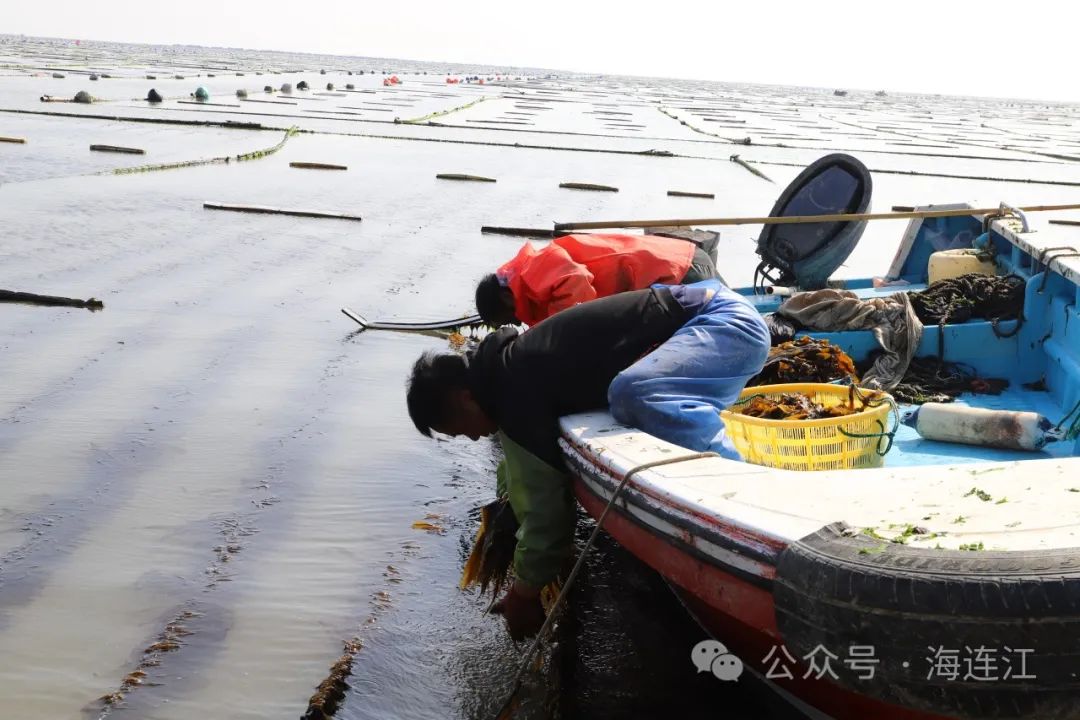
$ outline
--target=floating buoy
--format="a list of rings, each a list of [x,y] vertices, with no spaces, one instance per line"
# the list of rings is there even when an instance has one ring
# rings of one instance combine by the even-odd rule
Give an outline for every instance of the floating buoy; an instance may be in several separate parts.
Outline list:
[[[1041,414],[1030,412],[995,410],[940,403],[926,403],[904,415],[903,423],[914,428],[924,439],[953,443],[1010,449],[1034,451],[1042,449],[1047,443],[1057,440],[1051,421]]]
[[[181,80],[185,79],[185,76],[179,74],[175,74],[177,75],[174,75],[174,79]]]
[[[272,86],[268,85],[264,86],[264,92],[269,93],[273,93],[274,90]]]
[[[333,91],[334,89],[334,84],[332,83],[327,83],[326,88],[327,91]]]
[[[159,103],[163,101],[162,97],[156,90],[152,88],[149,92],[146,99],[148,102],[155,103]]]
[[[53,72],[52,77],[56,79],[64,79],[65,75],[61,73],[54,73]]]
[[[88,77],[90,81],[97,81],[100,77],[96,74],[92,74]]]
[[[293,89],[292,85],[288,83],[284,83],[280,88],[280,92],[284,94],[291,94]]]
[[[299,90],[308,90],[309,86],[307,82],[305,81],[301,81],[295,86]]]
[[[156,80],[157,79],[155,75],[146,74],[146,79],[152,80]]]
[[[346,85],[346,89],[350,90],[355,89],[355,85],[351,83],[350,83]]]
[[[325,75],[327,70],[323,69],[319,71],[321,75]]]
[[[209,100],[209,92],[204,86],[200,86],[196,88],[194,93],[194,97],[198,100],[204,101]]]
[[[80,90],[82,91],[77,92],[73,99],[73,102],[83,104],[91,104],[93,100],[92,96],[88,92]]]
[[[236,91],[236,96],[239,98],[247,98],[248,94],[246,90],[241,88]]]

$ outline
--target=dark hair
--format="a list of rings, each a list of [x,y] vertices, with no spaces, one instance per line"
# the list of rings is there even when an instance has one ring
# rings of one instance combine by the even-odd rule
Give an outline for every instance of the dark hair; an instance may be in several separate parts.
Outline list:
[[[446,416],[446,398],[449,391],[467,387],[467,376],[468,364],[465,357],[454,353],[439,353],[429,351],[421,355],[413,366],[410,378],[407,383],[407,406],[410,417],[419,432],[431,438],[433,426],[441,424]]]
[[[475,301],[477,312],[486,324],[496,327],[502,324],[501,319],[505,313],[503,294],[505,290],[495,273],[491,273],[483,277],[476,286]]]

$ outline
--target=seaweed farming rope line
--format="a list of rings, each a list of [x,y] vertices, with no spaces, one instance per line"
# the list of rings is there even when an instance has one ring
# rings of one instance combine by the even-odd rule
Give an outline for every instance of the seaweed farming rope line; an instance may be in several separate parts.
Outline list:
[[[713,162],[730,162],[729,159],[707,156],[688,155],[667,152],[622,150],[598,148],[592,148],[465,140],[459,139],[388,135],[375,133],[354,133],[335,131],[311,130],[300,130],[306,133],[420,142],[436,142],[454,144],[572,152],[581,152],[620,155],[645,156],[701,160]],[[934,173],[872,169],[871,172],[882,174],[895,174],[964,179],[1070,186],[1080,186],[1080,182],[1063,182],[1007,178],[973,177]],[[806,164],[761,161],[757,164],[797,167],[804,168]],[[456,128],[461,126],[445,125],[432,125],[436,127]],[[587,135],[583,133],[553,133],[547,134]],[[484,129],[509,130],[504,128],[464,128],[464,129]],[[619,137],[617,136],[597,135],[601,137]],[[687,142],[684,140],[671,139],[677,142]],[[814,149],[812,148],[786,148],[790,149]],[[382,121],[362,121],[366,122],[384,122]]]
[[[506,698],[496,718],[506,717],[519,690],[532,659],[553,623],[559,609],[565,602],[590,550],[599,534],[607,516],[631,478],[638,473],[657,467],[686,461],[720,456],[714,452],[700,452],[691,454],[644,463],[631,468],[623,476],[597,520],[595,525],[549,612],[535,639],[525,653],[515,675],[512,689]]]
[[[927,177],[937,177],[942,178],[1013,183],[1034,184],[1070,187],[1080,187],[1080,182],[1015,178],[937,173],[910,170],[880,169],[870,168],[871,173]],[[754,161],[762,165],[797,167],[805,167],[805,164],[777,161]]]
[[[237,112],[175,108],[167,108],[173,112],[207,112],[233,115],[378,124],[414,124],[420,126],[478,131],[511,132],[603,138],[625,140],[626,136],[566,131],[553,131],[517,128],[477,127],[435,123],[410,123],[385,120],[334,117],[314,118],[309,116],[271,113]],[[372,133],[354,133],[325,130],[301,129],[303,133],[450,143],[517,148],[636,155],[648,155],[647,151],[637,151],[510,143],[383,135]],[[187,121],[175,118],[154,118],[24,110],[0,108],[0,112],[116,121],[215,127],[233,127],[233,123],[225,121]],[[1062,165],[1067,163],[1016,158],[992,158],[975,156],[862,149],[830,148],[811,146],[794,146],[782,144],[756,143],[755,147],[795,150],[822,150],[832,152],[852,152],[940,158],[947,158],[1010,162],[1023,162]],[[632,139],[720,145],[732,144],[746,145],[742,142],[647,136],[639,136]],[[670,157],[716,161],[723,158],[672,153]],[[963,176],[943,175],[925,172],[925,176],[967,179]],[[872,170],[872,172],[891,174],[918,174],[889,170]],[[785,165],[785,163],[760,161],[759,164]],[[263,127],[262,130],[284,130],[279,127]],[[1001,179],[1006,182],[1028,182],[1023,180]],[[797,163],[787,163],[789,167],[804,167]],[[995,178],[977,178],[969,179],[990,180]]]
[[[691,218],[639,219],[555,223],[554,231],[620,228],[684,227],[694,225],[712,226],[812,224],[827,222],[836,222],[930,218],[961,217],[972,215],[986,215],[1001,216],[1002,207],[992,208],[970,208],[939,210],[922,210],[895,212],[863,213],[841,213],[812,215]],[[1080,203],[1074,204],[1026,206],[1018,209],[1024,212],[1040,212],[1073,209],[1080,209]]]
[[[198,166],[219,163],[229,163],[234,156],[224,156],[205,159],[122,168],[105,171],[100,174],[127,174]],[[277,152],[284,146],[288,139],[299,132],[298,128],[293,127],[286,130],[283,139],[275,145],[264,149],[236,155],[235,160],[239,162],[262,158]]]
[[[1035,150],[1012,147],[1004,147],[997,145],[974,142],[967,140],[949,140],[951,144],[959,146],[978,147],[996,150],[1005,150],[1021,154],[1034,155],[1040,157],[1046,157],[1074,162],[1080,159],[1075,157],[1043,152]],[[851,122],[842,121],[822,114],[821,117],[835,123],[865,130],[893,135],[906,138],[927,141],[934,140],[921,135],[901,132],[884,127],[880,128],[871,128]]]
[[[801,146],[794,146],[783,143],[748,143],[743,139],[732,139],[700,128],[658,106],[660,112],[695,132],[719,139],[724,142],[689,139],[670,139],[680,142],[696,142],[700,143],[749,145],[797,150],[820,150],[829,152],[868,153],[902,156],[982,160],[996,162],[1023,162],[1064,165],[1066,157],[1047,153],[1027,152],[1041,157],[1054,158],[1050,160],[1035,160],[1028,158],[1008,158],[953,154],[873,149],[856,149],[805,145]],[[956,145],[964,145],[995,150],[1010,149],[996,146],[973,143],[952,143]],[[820,116],[832,122],[862,129],[872,130],[863,126],[841,121],[823,115]],[[884,132],[911,139],[927,139],[920,136],[897,133],[885,130],[873,132]],[[1016,150],[1010,152],[1024,152]]]
[[[417,118],[407,119],[401,120],[400,123],[405,124],[419,124],[432,118],[445,116],[455,112],[461,111],[472,107],[486,100],[491,99],[488,97],[480,97],[473,101],[457,107],[449,108],[445,110],[437,111],[428,114]]]

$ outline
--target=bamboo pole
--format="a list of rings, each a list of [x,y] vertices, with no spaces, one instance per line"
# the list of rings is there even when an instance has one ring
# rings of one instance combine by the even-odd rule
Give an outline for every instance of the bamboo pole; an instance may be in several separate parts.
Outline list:
[[[753,174],[771,183],[775,183],[772,179],[746,161],[742,160],[739,155],[735,154],[730,156],[729,160],[741,166]]]
[[[715,194],[713,193],[671,190],[667,191],[667,196],[678,197],[698,198],[711,199],[715,199]]]
[[[618,192],[618,188],[611,186],[590,183],[568,182],[559,183],[559,188],[594,191],[611,192]]]
[[[294,161],[289,163],[290,167],[294,168],[307,169],[334,170],[348,170],[347,166],[333,164],[313,162],[308,162]]]
[[[487,177],[474,175],[453,173],[440,173],[436,175],[436,179],[463,181],[485,182],[492,183],[496,182],[496,179]]]
[[[140,148],[136,148],[98,144],[93,144],[89,146],[90,151],[108,152],[132,154],[145,154],[145,150]]]
[[[1080,220],[1051,219],[1049,222],[1050,224],[1068,226],[1080,226]]]
[[[554,231],[618,228],[647,228],[665,226],[683,227],[700,225],[707,226],[802,224],[809,223],[952,217],[995,214],[1001,212],[1001,207],[945,210],[928,210],[901,212],[823,214],[825,215],[745,217],[682,219],[635,220],[600,221],[555,223]],[[1062,204],[1018,207],[1022,212],[1037,212],[1080,209],[1080,204]]]
[[[204,208],[208,209],[265,214],[277,214],[301,217],[318,218],[341,219],[359,221],[363,219],[359,216],[347,214],[316,211],[281,209],[267,206],[249,205],[242,205],[208,202],[204,202]]]
[[[481,226],[481,233],[486,234],[498,234],[512,236],[526,237],[549,238],[554,237],[554,231],[541,229],[491,226]]]
[[[16,291],[0,290],[0,302],[4,302],[48,306],[60,306],[84,308],[94,311],[102,309],[104,304],[95,298],[90,298],[86,300]]]
[[[7,143],[21,144],[25,144],[26,142],[25,138],[0,136],[0,142]]]

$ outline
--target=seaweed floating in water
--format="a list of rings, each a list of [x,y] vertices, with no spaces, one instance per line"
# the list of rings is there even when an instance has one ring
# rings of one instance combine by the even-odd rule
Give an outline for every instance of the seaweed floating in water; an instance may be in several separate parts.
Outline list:
[[[97,703],[93,703],[86,709],[98,713],[99,717],[106,717],[115,706],[119,705],[131,691],[142,685],[148,676],[147,669],[160,666],[163,654],[178,650],[182,645],[182,638],[193,633],[186,626],[186,622],[200,615],[191,609],[185,609],[177,614],[164,628],[153,643],[143,650],[141,659],[136,668],[123,677],[119,688],[98,698]]]
[[[430,522],[430,520],[439,519],[436,515],[428,514],[424,520],[420,520],[413,522],[411,527],[414,529],[423,530],[432,534],[444,535],[446,531],[444,527],[437,523]]]
[[[828,382],[845,378],[850,378],[857,383],[856,369],[853,361],[840,347],[833,345],[826,339],[816,339],[805,336],[795,340],[782,343],[770,349],[769,356],[762,370],[748,382],[748,386],[808,382]]]
[[[328,676],[317,686],[316,691],[310,699],[307,710],[301,720],[324,720],[333,716],[344,697],[348,688],[347,679],[351,674],[353,661],[362,646],[358,639],[354,639],[345,643],[344,652],[332,665]]]

